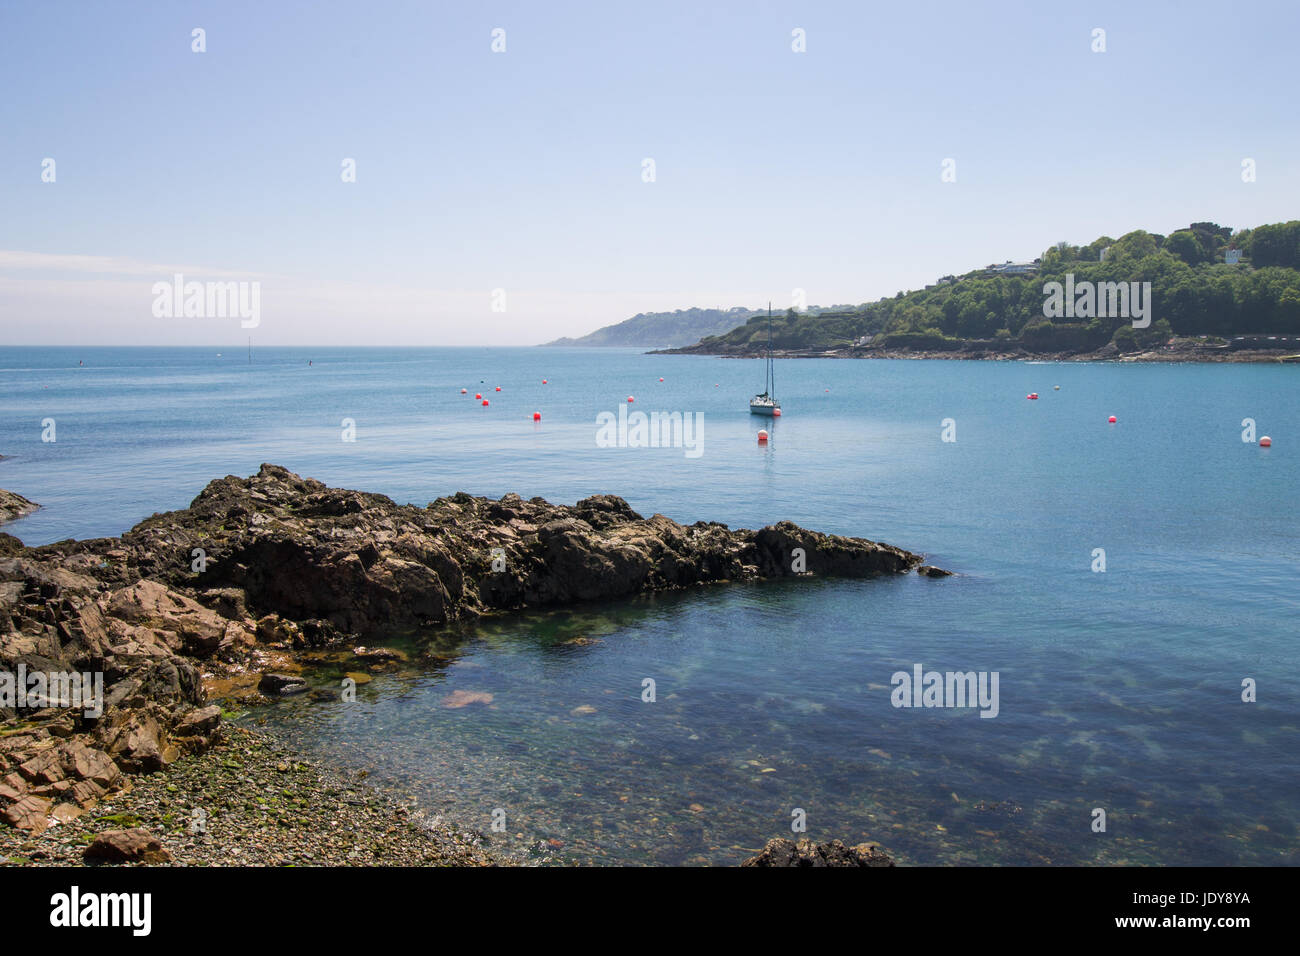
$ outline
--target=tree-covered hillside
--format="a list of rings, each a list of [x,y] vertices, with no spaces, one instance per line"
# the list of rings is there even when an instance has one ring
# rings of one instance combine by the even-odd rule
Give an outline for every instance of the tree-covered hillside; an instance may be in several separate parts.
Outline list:
[[[1124,352],[1147,347],[1171,336],[1229,336],[1247,333],[1300,334],[1300,220],[1237,231],[1204,221],[1162,236],[1138,230],[1116,239],[1104,236],[1082,247],[1062,242],[1045,251],[1028,274],[1008,274],[993,266],[958,277],[947,277],[930,287],[849,309],[818,314],[788,312],[773,324],[774,347],[791,350],[844,348],[866,337],[888,347],[924,350],[958,349],[965,340],[988,340],[1039,352],[1092,351],[1112,342]],[[1151,326],[1135,330],[1129,317],[1048,318],[1044,311],[1047,282],[1065,283],[1067,272],[1074,282],[1151,282]],[[767,319],[758,315],[732,331],[703,340],[691,351],[731,354],[761,349],[767,341]]]

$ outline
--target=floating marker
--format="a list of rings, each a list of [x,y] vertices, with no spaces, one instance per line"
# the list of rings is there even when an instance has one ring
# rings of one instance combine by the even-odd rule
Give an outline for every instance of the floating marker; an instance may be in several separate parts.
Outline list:
[[[463,388],[459,391],[462,395],[467,394],[467,389]]]
[[[627,402],[629,403],[633,403],[634,401],[634,397],[632,396],[628,396],[627,398]]]
[[[496,392],[500,392],[502,390],[500,386],[497,386],[495,389]]]
[[[1059,385],[1055,385],[1057,386],[1054,386],[1054,390],[1060,390],[1060,386]]]
[[[1271,447],[1272,441],[1269,436],[1264,436],[1260,438],[1259,443],[1260,447]]]
[[[483,398],[482,402],[482,406],[486,407],[490,405],[489,400]]]
[[[780,417],[782,413],[778,407],[773,410],[773,417]]]
[[[543,379],[542,382],[543,385],[549,384],[548,383],[547,379]]]
[[[661,377],[657,380],[660,382],[663,382],[665,378]]]
[[[1038,397],[1038,393],[1030,393],[1027,395],[1027,399],[1032,400],[1037,400],[1039,396]]]
[[[533,416],[533,420],[536,422],[541,420],[541,416],[540,412],[534,412]]]
[[[768,440],[768,432],[765,430],[761,430],[758,432],[757,439],[758,443],[766,443]]]
[[[1108,418],[1108,422],[1113,424],[1117,422],[1117,417],[1112,415]]]
[[[482,399],[482,397],[481,393],[476,393],[475,395],[475,399]]]

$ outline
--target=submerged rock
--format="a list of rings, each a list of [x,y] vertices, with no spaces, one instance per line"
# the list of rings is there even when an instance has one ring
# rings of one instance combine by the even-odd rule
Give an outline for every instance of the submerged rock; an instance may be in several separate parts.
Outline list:
[[[838,840],[815,844],[808,838],[800,839],[797,843],[786,838],[775,838],[768,842],[761,853],[739,864],[743,867],[894,867],[895,861],[874,845],[864,844],[848,847]]]

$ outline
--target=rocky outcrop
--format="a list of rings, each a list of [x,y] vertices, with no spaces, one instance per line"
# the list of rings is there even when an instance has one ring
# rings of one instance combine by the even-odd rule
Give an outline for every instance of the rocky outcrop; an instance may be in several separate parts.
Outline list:
[[[769,841],[759,854],[742,862],[741,867],[894,867],[896,862],[874,845],[862,844],[847,848],[839,839],[815,845],[811,839],[804,838],[796,842],[783,838],[776,838]]]
[[[706,521],[684,526],[660,514],[642,518],[620,498],[601,494],[564,507],[512,494],[495,501],[459,493],[422,506],[398,505],[382,495],[335,489],[268,463],[250,478],[227,477],[210,483],[186,509],[150,517],[119,538],[63,542],[29,549],[12,538],[0,542],[0,673],[71,672],[102,674],[102,713],[46,701],[15,707],[0,700],[0,817],[15,826],[33,830],[91,806],[130,775],[163,769],[183,752],[205,749],[220,732],[220,710],[206,702],[199,675],[238,675],[250,692],[255,684],[269,697],[307,690],[290,652],[348,641],[357,660],[373,668],[401,663],[402,653],[366,642],[395,628],[427,629],[492,613],[730,581],[815,575],[860,578],[911,571],[922,557],[889,545],[810,531],[785,521],[753,532]]]
[[[0,524],[16,519],[36,510],[41,506],[17,494],[0,488]]]

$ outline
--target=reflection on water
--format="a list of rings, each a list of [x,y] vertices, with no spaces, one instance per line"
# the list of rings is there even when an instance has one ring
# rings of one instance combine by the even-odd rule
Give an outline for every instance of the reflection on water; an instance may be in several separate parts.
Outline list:
[[[890,675],[916,662],[943,668],[934,639],[958,625],[966,598],[936,601],[933,582],[910,579],[721,587],[607,605],[494,619],[425,641],[393,639],[410,661],[376,670],[350,703],[331,693],[277,702],[249,716],[274,732],[414,799],[424,810],[486,833],[494,846],[525,857],[540,847],[566,861],[640,864],[735,864],[790,828],[793,810],[805,810],[809,837],[878,842],[905,863],[1210,864],[1295,862],[1294,765],[1296,730],[1244,705],[1214,704],[1221,689],[1199,682],[1152,691],[1155,674],[1134,660],[1041,648],[995,649],[988,659],[1001,673],[1001,714],[981,720],[975,710],[895,709],[890,704]],[[345,653],[313,674],[319,687],[333,689],[358,663]],[[1091,832],[1094,807],[1107,810],[1107,832]],[[491,833],[492,811],[505,810],[506,833]],[[988,663],[968,656],[952,664],[979,669]],[[655,701],[642,700],[645,678],[654,680]],[[922,605],[932,625],[914,626]]]

